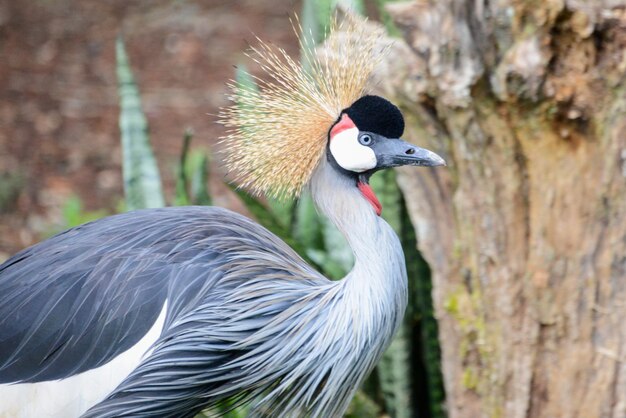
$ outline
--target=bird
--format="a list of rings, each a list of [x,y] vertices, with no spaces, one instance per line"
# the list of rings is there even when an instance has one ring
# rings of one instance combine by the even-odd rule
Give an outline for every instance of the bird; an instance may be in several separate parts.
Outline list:
[[[308,189],[319,212],[327,216],[345,237],[354,255],[354,268],[341,280],[331,281],[307,263],[277,236],[248,218],[223,208],[198,206],[143,209],[102,218],[68,230],[21,251],[0,265],[0,417],[192,417],[209,407],[248,404],[250,417],[342,417],[359,385],[373,369],[400,326],[407,303],[407,274],[400,240],[381,216],[382,207],[368,180],[378,170],[407,165],[432,167],[446,165],[440,155],[402,140],[405,124],[401,110],[382,96],[370,94],[368,84],[376,65],[383,59],[378,38],[357,22],[348,20],[332,24],[324,49],[307,54],[308,64],[296,61],[280,48],[260,40],[248,53],[262,71],[257,90],[229,82],[230,102],[219,114],[227,132],[221,141],[225,163],[236,184],[254,194],[284,199],[297,198]]]

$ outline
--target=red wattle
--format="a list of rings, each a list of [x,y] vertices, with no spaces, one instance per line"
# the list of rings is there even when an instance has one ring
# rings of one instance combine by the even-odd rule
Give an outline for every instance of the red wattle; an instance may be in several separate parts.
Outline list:
[[[358,182],[357,186],[363,195],[369,202],[375,210],[377,215],[380,216],[382,212],[382,206],[380,202],[376,196],[373,190],[369,184]]]

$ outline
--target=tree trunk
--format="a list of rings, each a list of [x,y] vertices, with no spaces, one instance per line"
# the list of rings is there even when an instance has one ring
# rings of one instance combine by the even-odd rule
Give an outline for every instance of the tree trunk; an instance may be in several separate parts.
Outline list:
[[[448,161],[448,169],[402,170],[400,179],[419,238],[419,247],[432,268],[436,312],[439,322],[449,417],[533,417],[626,418],[626,1],[540,0],[422,0],[391,5],[386,8],[405,39],[393,46],[386,60],[391,67],[382,77],[381,90],[404,108],[407,124],[406,138],[439,152]]]

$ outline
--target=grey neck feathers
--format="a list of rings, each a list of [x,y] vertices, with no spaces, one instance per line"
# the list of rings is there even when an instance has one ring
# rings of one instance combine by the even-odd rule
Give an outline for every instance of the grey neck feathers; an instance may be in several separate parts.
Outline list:
[[[398,238],[386,222],[380,218],[349,177],[338,173],[324,160],[314,173],[310,183],[312,195],[318,207],[343,233],[355,255],[355,265],[343,280],[329,282],[314,271],[295,281],[291,275],[277,275],[282,265],[280,258],[275,269],[258,269],[259,261],[255,256],[249,260],[254,265],[243,269],[247,278],[250,271],[260,273],[267,270],[271,280],[260,278],[238,282],[219,310],[229,321],[219,324],[218,335],[221,340],[231,329],[234,335],[253,329],[248,337],[234,344],[238,350],[247,353],[218,368],[220,374],[232,382],[229,394],[239,393],[242,388],[260,401],[252,406],[251,417],[276,416],[287,418],[339,418],[343,415],[359,386],[375,366],[401,323],[407,301],[407,284],[403,253]],[[274,381],[273,390],[266,392],[267,381]],[[252,364],[255,369],[264,373],[247,374]],[[237,264],[245,266],[245,262],[237,258]],[[269,259],[260,265],[267,267]],[[283,340],[277,344],[277,336]],[[257,315],[260,309],[264,315]],[[235,308],[234,312],[224,311]]]
[[[375,214],[374,209],[357,188],[353,179],[336,172],[329,163],[323,161],[313,174],[310,184],[311,193],[318,209],[334,223],[347,240],[355,256],[355,263],[351,272],[337,285],[343,287],[343,296],[346,307],[359,312],[357,320],[364,321],[364,333],[376,332],[393,333],[400,324],[406,307],[407,299],[407,283],[404,256],[398,237],[385,220]],[[365,339],[372,336],[365,334]]]

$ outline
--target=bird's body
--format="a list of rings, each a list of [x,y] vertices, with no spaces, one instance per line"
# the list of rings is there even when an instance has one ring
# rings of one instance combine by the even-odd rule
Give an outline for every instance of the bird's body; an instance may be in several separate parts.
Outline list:
[[[376,60],[372,53],[377,40],[351,22],[344,37],[329,35],[330,53],[326,58],[312,62],[310,74],[281,51],[277,54],[265,43],[258,51],[263,69],[273,81],[262,83],[258,91],[234,88],[234,105],[224,110],[222,122],[228,128],[226,160],[239,183],[260,194],[296,196],[307,186],[317,206],[345,236],[356,258],[352,270],[341,281],[330,281],[309,266],[281,240],[256,223],[224,209],[196,207],[143,210],[102,219],[65,232],[21,252],[0,265],[0,417],[187,417],[223,402],[252,404],[251,416],[334,418],[342,416],[360,383],[374,367],[400,325],[407,301],[407,281],[403,252],[395,233],[380,216],[382,208],[368,182],[371,175],[378,170],[402,165],[443,166],[442,157],[401,140],[405,122],[399,109],[383,98],[362,94]]]
[[[201,207],[173,208],[138,211],[110,217],[73,229],[15,255],[0,268],[0,380],[0,412],[5,408],[14,416],[77,416],[91,408],[86,416],[110,417],[131,416],[192,416],[205,406],[234,395],[262,396],[270,389],[275,391],[258,407],[280,411],[279,416],[299,416],[305,412],[322,417],[336,417],[353,395],[353,387],[373,368],[400,322],[406,303],[406,279],[403,256],[394,232],[350,183],[336,180],[328,164],[324,164],[313,177],[312,192],[321,209],[334,214],[332,218],[354,249],[356,259],[353,271],[342,281],[329,281],[307,265],[297,254],[270,232],[246,218],[224,209]],[[64,379],[67,383],[43,398],[42,404],[22,401],[35,390],[46,390],[46,384]],[[93,378],[101,388],[100,399],[89,399],[89,384]],[[350,390],[321,395],[325,384],[336,388],[341,384]],[[310,399],[309,411],[298,411],[299,400]],[[331,181],[333,190],[346,189],[338,196],[326,196]],[[101,369],[106,377],[92,374]],[[356,384],[344,385],[346,378]]]

